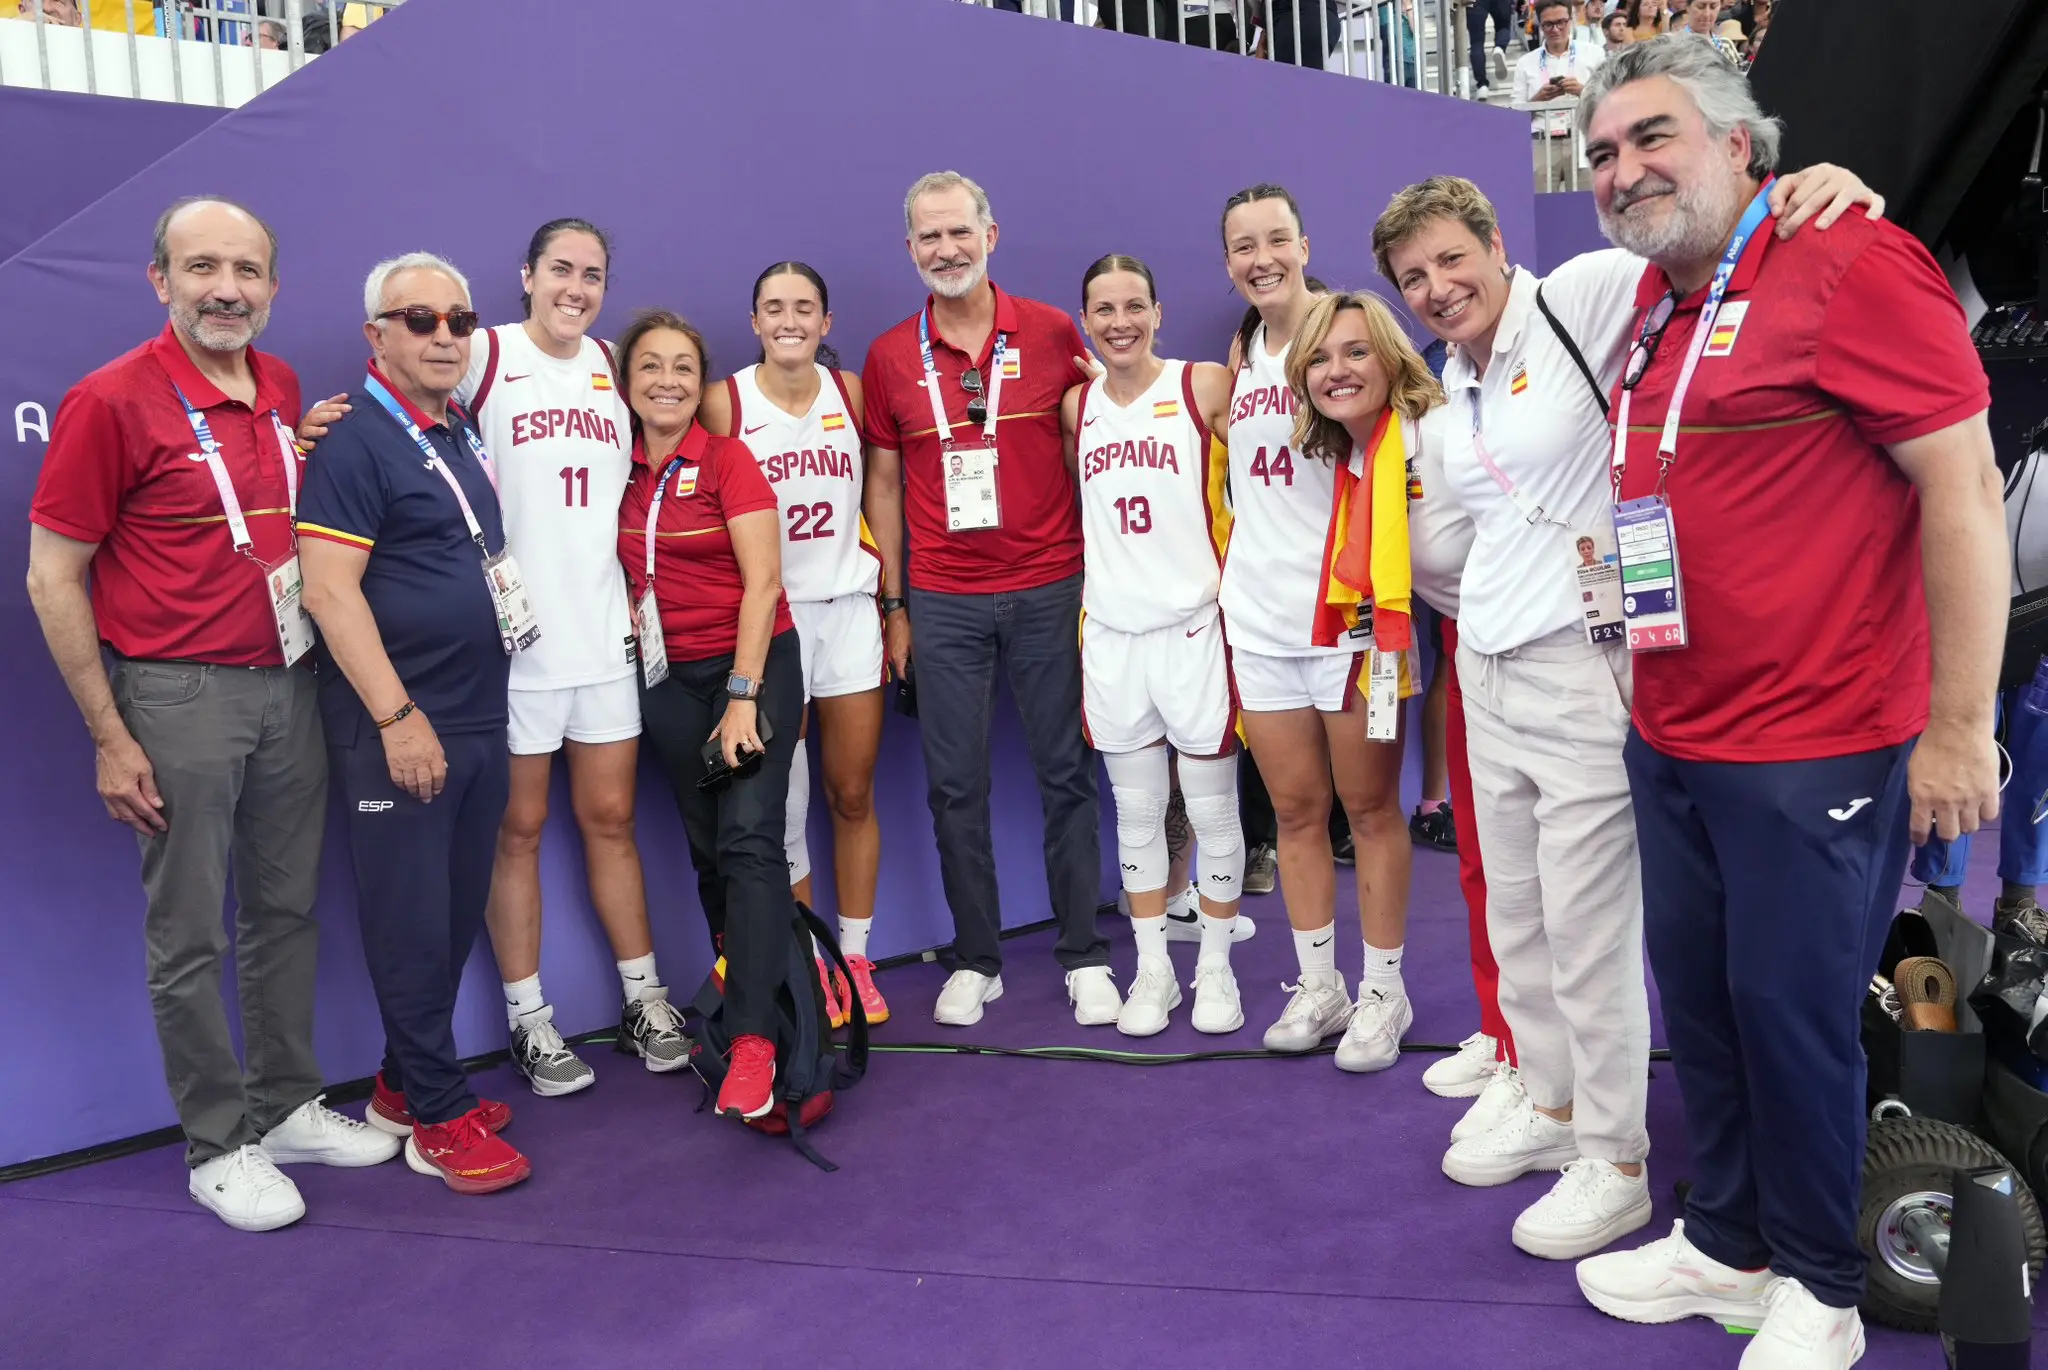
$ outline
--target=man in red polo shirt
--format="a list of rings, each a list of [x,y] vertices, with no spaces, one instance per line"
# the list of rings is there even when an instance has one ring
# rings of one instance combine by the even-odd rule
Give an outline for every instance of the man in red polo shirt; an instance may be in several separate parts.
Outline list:
[[[1081,379],[1085,347],[1071,318],[1046,304],[1008,295],[987,278],[987,259],[999,239],[985,192],[972,181],[950,170],[919,178],[905,199],[909,255],[931,293],[924,309],[875,340],[863,371],[869,453],[864,512],[882,555],[883,606],[888,656],[897,673],[913,672],[944,887],[957,932],[935,1021],[970,1026],[1002,991],[999,908],[988,806],[990,709],[999,657],[1018,703],[1043,802],[1045,869],[1060,934],[1056,949],[1080,1023],[1113,1024],[1121,1007],[1095,921],[1100,881],[1096,765],[1082,734],[1079,652],[1082,546],[1076,494],[1063,454],[1059,401]],[[906,513],[910,545],[908,598],[904,590]]]
[[[1895,907],[1908,841],[1972,830],[1998,811],[1991,719],[2006,596],[2001,490],[1987,428],[1988,387],[1955,299],[1926,250],[1896,226],[1852,214],[1827,233],[1775,238],[1758,210],[1777,159],[1778,129],[1711,46],[1681,36],[1626,49],[1591,78],[1580,109],[1604,232],[1650,261],[1637,296],[1640,320],[1616,405],[1620,486],[1615,520],[1634,673],[1633,731],[1626,747],[1643,871],[1646,936],[1687,1116],[1696,1178],[1679,1231],[1640,1250],[1593,1257],[1579,1267],[1581,1289],[1604,1312],[1643,1323],[1697,1315],[1761,1329],[1741,1358],[1744,1370],[1845,1370],[1861,1353],[1865,1259],[1855,1242],[1866,1119],[1860,1009]]]
[[[303,467],[291,431],[301,415],[298,379],[283,362],[254,350],[276,289],[274,235],[249,211],[215,198],[178,201],[157,222],[149,277],[170,316],[162,334],[81,380],[60,405],[31,508],[29,592],[52,654],[94,739],[99,792],[111,816],[140,834],[150,992],[169,1087],[186,1137],[190,1195],[234,1228],[261,1232],[297,1221],[305,1206],[277,1163],[373,1164],[396,1155],[396,1143],[324,1107],[311,1027],[318,928],[313,920],[328,776],[304,619],[292,522]],[[221,914],[231,857],[238,901],[236,974],[248,1070],[239,1065],[219,989],[225,946]]]

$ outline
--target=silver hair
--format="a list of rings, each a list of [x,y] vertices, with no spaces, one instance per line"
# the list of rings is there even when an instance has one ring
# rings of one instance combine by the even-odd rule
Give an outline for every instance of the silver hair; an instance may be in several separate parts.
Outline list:
[[[470,288],[465,276],[451,263],[439,256],[425,252],[412,252],[378,262],[371,270],[365,282],[364,299],[366,321],[375,321],[381,310],[384,289],[392,275],[409,270],[434,270],[447,275],[462,289],[466,302],[470,297]]]
[[[1783,121],[1762,112],[1745,77],[1726,61],[1711,41],[1698,34],[1672,33],[1644,43],[1632,44],[1607,58],[1586,81],[1577,112],[1577,127],[1583,138],[1600,104],[1607,96],[1625,85],[1663,75],[1686,91],[1701,114],[1710,137],[1721,139],[1740,127],[1748,130],[1751,148],[1747,171],[1753,179],[1764,180],[1778,169]]]
[[[913,183],[905,197],[904,210],[906,234],[912,233],[911,221],[914,204],[925,195],[955,189],[965,189],[972,197],[979,227],[985,230],[994,222],[988,195],[975,181],[955,171],[945,170],[926,174]]]

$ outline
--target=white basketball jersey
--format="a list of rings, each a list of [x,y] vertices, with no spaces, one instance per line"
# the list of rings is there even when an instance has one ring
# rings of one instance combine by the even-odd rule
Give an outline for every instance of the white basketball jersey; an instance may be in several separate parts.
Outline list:
[[[495,468],[508,545],[516,557],[542,630],[538,642],[511,658],[510,689],[554,690],[608,682],[633,674],[628,648],[632,634],[626,587],[618,556],[618,511],[630,471],[631,417],[602,344],[586,336],[575,359],[561,360],[541,352],[518,323],[474,335],[470,369],[455,397],[470,409]]]
[[[1079,406],[1077,440],[1084,539],[1084,609],[1089,617],[1121,632],[1143,633],[1180,625],[1216,601],[1220,577],[1220,550],[1228,517],[1222,506],[1224,462],[1210,460],[1210,436],[1194,402],[1187,363],[1169,360],[1151,387],[1128,406],[1115,404],[1098,378],[1085,386]]]
[[[861,517],[864,468],[858,419],[838,372],[820,365],[818,393],[806,415],[793,416],[764,396],[757,383],[758,366],[749,366],[727,380],[733,436],[752,451],[777,495],[782,523],[782,582],[790,601],[821,601],[852,594],[874,594],[879,584],[880,560]]]
[[[1358,645],[1313,646],[1313,622],[1326,594],[1330,527],[1335,501],[1335,465],[1292,451],[1296,401],[1284,375],[1289,348],[1276,357],[1267,354],[1263,324],[1252,338],[1233,386],[1227,441],[1230,497],[1234,520],[1222,574],[1220,600],[1231,647],[1273,656],[1299,656],[1356,651]]]

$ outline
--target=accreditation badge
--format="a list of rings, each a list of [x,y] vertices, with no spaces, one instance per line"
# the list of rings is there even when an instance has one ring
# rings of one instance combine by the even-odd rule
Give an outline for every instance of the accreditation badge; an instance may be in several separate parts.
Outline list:
[[[1625,635],[1620,574],[1616,556],[1613,527],[1609,525],[1569,528],[1573,572],[1586,640],[1593,646],[1622,641]]]
[[[960,448],[948,443],[942,445],[940,459],[946,497],[948,531],[957,533],[1000,529],[1002,525],[997,479],[997,453],[991,444]]]
[[[516,561],[508,548],[484,560],[483,568],[496,610],[502,646],[508,655],[529,648],[541,635],[537,617]]]
[[[1652,496],[1618,503],[1614,507],[1614,521],[1628,646],[1632,652],[1678,649],[1688,644],[1675,526],[1669,504],[1663,498]]]
[[[302,604],[303,583],[299,557],[294,555],[265,573],[265,580],[285,665],[291,667],[310,650],[314,641],[314,627]]]
[[[651,689],[669,677],[669,667],[659,609],[651,583],[642,593],[638,602],[636,625],[639,663],[645,688]]]
[[[1369,652],[1366,695],[1367,703],[1366,734],[1370,741],[1391,742],[1396,740],[1401,709],[1399,690],[1401,660],[1404,653],[1383,651],[1375,648]]]

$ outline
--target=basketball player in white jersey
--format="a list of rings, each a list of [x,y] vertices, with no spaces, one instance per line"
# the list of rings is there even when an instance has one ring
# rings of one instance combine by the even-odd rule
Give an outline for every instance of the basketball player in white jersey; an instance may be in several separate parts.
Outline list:
[[[1116,1023],[1126,1036],[1150,1036],[1164,1029],[1182,997],[1167,950],[1169,744],[1178,756],[1178,779],[1199,855],[1201,933],[1192,1024],[1199,1032],[1228,1033],[1244,1024],[1239,993],[1229,960],[1246,856],[1237,811],[1236,723],[1217,602],[1222,550],[1227,534],[1223,453],[1212,438],[1226,416],[1232,377],[1221,365],[1160,360],[1152,348],[1161,315],[1150,270],[1134,257],[1112,254],[1094,263],[1084,276],[1082,321],[1104,372],[1063,397],[1062,423],[1081,494],[1084,552],[1082,643],[1083,721],[1091,743],[1103,754],[1116,809],[1120,866],[1138,953],[1136,975]]]
[[[457,400],[469,407],[496,465],[509,545],[515,548],[543,632],[539,641],[513,659],[510,686],[511,792],[499,839],[487,920],[506,995],[514,1065],[543,1096],[576,1092],[594,1082],[594,1071],[564,1045],[539,982],[541,903],[538,848],[547,815],[552,756],[566,752],[572,809],[582,836],[591,899],[615,954],[624,998],[617,1049],[640,1055],[649,1071],[670,1072],[687,1065],[687,1040],[656,972],[633,824],[640,726],[637,669],[627,594],[617,555],[617,513],[630,468],[631,420],[606,345],[589,335],[603,302],[609,263],[609,240],[585,220],[558,219],[533,234],[521,275],[528,317],[480,334]]]
[[[1256,185],[1230,198],[1221,223],[1229,275],[1261,321],[1242,349],[1228,416],[1229,481],[1234,521],[1221,581],[1220,600],[1246,739],[1269,789],[1279,824],[1279,867],[1301,972],[1290,1001],[1263,1039],[1269,1050],[1302,1052],[1341,1031],[1336,1063],[1345,1070],[1374,1071],[1392,1065],[1413,1015],[1401,976],[1411,853],[1398,793],[1402,741],[1368,743],[1360,679],[1371,643],[1369,626],[1337,645],[1317,646],[1316,626],[1325,604],[1335,495],[1335,463],[1295,450],[1296,397],[1285,376],[1291,346],[1315,299],[1305,277],[1310,247],[1293,197],[1277,185]],[[1355,1006],[1335,961],[1335,874],[1327,823],[1333,786],[1351,821],[1356,849],[1359,910],[1365,945],[1364,976]]]
[[[867,951],[879,866],[879,829],[872,810],[873,778],[883,727],[883,645],[879,604],[880,560],[861,517],[864,472],[861,377],[841,370],[825,338],[830,329],[829,292],[820,274],[801,262],[785,261],[768,267],[755,283],[751,325],[761,341],[761,360],[705,392],[699,419],[710,433],[741,439],[753,452],[779,498],[782,522],[782,582],[801,644],[805,698],[816,703],[822,744],[821,769],[833,826],[840,941],[853,977],[851,987],[821,957],[819,969],[834,1027],[851,1017],[847,994],[858,995],[870,1025],[887,1021],[889,1008],[875,985]],[[796,898],[811,904],[811,864],[808,846],[809,768],[800,737],[789,780],[785,848]]]

